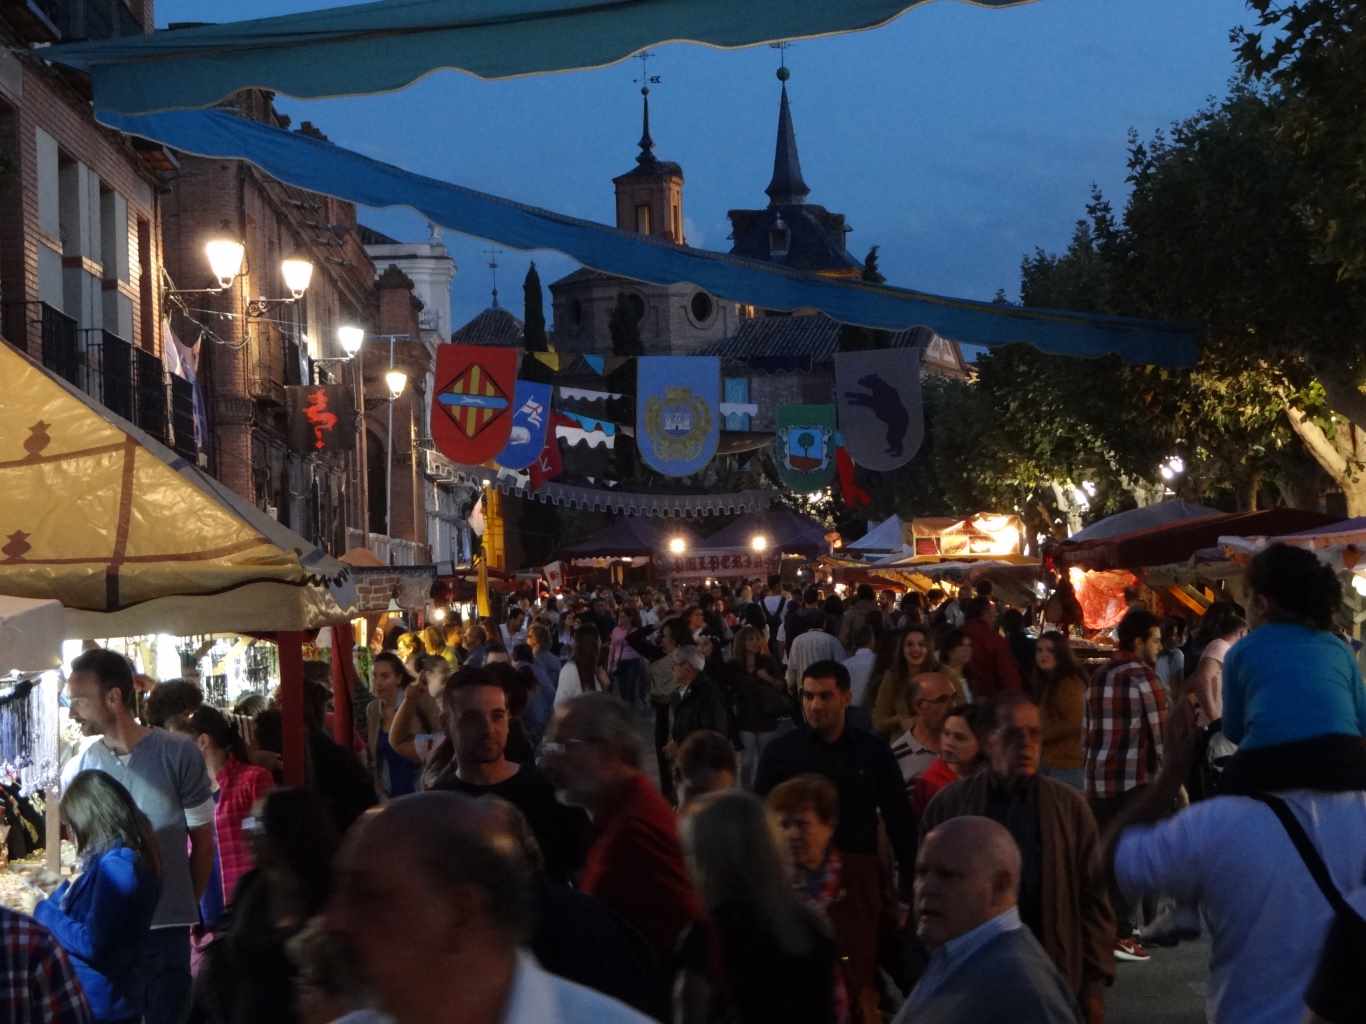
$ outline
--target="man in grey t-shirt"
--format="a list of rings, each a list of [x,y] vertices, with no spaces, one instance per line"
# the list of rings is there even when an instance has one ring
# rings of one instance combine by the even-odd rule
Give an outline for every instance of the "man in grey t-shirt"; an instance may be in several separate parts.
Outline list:
[[[131,667],[125,657],[97,648],[75,658],[67,685],[72,719],[80,724],[84,734],[102,736],[82,754],[80,768],[104,771],[123,783],[158,835],[161,866],[161,894],[140,972],[146,980],[145,1020],[150,1024],[178,1024],[187,1009],[190,991],[190,929],[198,920],[198,901],[210,878],[215,856],[212,791],[203,757],[190,739],[161,730],[144,728],[132,716],[134,690]]]

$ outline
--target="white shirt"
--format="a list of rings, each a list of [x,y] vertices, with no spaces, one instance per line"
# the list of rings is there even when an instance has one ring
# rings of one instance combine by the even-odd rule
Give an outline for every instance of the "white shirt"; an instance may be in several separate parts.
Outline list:
[[[865,695],[870,682],[873,668],[876,661],[876,653],[869,648],[861,648],[854,655],[843,662],[850,675],[851,682],[852,706],[862,706]]]
[[[554,702],[554,706],[558,707],[579,696],[585,692],[577,665],[573,660],[567,660],[560,671]]]
[[[1206,1013],[1211,1024],[1283,1024],[1303,1019],[1304,997],[1333,913],[1272,809],[1250,798],[1230,796],[1202,801],[1159,823],[1126,829],[1116,846],[1115,875],[1122,890],[1131,897],[1162,892],[1184,903],[1199,903],[1212,939]],[[1298,790],[1277,794],[1289,804],[1315,844],[1338,886],[1362,913],[1366,907],[1366,792],[1329,793]]]
[[[824,660],[844,661],[846,653],[836,637],[820,629],[811,629],[797,637],[788,656],[786,679],[792,689],[799,689],[805,669],[816,662]]]
[[[618,1001],[544,970],[529,952],[518,952],[518,961],[501,1024],[653,1024],[652,1020]]]

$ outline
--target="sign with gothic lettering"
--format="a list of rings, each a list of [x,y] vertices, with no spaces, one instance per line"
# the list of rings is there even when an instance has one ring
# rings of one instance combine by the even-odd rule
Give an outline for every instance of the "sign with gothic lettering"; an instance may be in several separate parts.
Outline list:
[[[306,385],[286,387],[291,451],[300,454],[321,454],[352,451],[357,435],[354,397],[350,388],[336,385]]]
[[[715,357],[642,357],[637,360],[637,447],[643,462],[656,472],[673,477],[691,476],[705,468],[717,450],[720,437],[720,360]]]
[[[523,470],[535,462],[545,445],[551,415],[550,408],[552,387],[548,384],[531,382],[519,379],[516,383],[512,420],[507,443],[494,459],[499,465],[510,470]]]
[[[435,392],[432,404],[431,431],[436,447],[453,462],[466,465],[480,465],[489,461],[502,450],[509,438],[513,421],[513,397],[516,379],[518,350],[511,348],[443,344],[438,347]]]
[[[714,579],[765,579],[780,572],[780,556],[776,553],[757,553],[747,549],[695,549],[682,556],[664,556],[662,569],[672,582]]]

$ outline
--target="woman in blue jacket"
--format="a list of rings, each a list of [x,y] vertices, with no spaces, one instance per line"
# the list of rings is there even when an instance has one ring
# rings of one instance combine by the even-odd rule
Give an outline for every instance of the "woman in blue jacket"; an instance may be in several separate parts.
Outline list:
[[[62,885],[35,908],[34,917],[53,934],[71,958],[96,1022],[137,1022],[143,1011],[142,987],[136,973],[160,894],[157,842],[152,828],[123,785],[107,773],[89,769],[76,775],[60,800],[60,816],[76,845],[82,868],[78,876]]]

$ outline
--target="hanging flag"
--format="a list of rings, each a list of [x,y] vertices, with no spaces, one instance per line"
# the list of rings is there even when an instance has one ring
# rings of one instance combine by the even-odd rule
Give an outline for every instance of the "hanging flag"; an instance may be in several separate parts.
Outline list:
[[[333,385],[286,386],[291,451],[300,454],[317,454],[352,451],[357,436],[354,394],[349,387]]]
[[[855,465],[846,447],[841,446],[836,449],[836,471],[841,493],[845,503],[850,509],[856,509],[871,505],[872,496],[857,483]]]
[[[438,347],[435,390],[431,419],[432,438],[440,452],[454,462],[466,465],[480,465],[492,459],[508,442],[513,418],[512,402],[517,370],[517,349],[443,344]]]
[[[637,360],[637,405],[636,434],[639,453],[646,465],[663,475],[675,477],[689,476],[703,469],[716,452],[720,435],[720,360],[715,357],[642,357]]]
[[[563,466],[562,457],[557,437],[558,428],[563,425],[573,423],[559,414],[552,412],[546,442],[539,455],[529,468],[531,491],[538,490],[545,482],[556,479],[560,476]]]
[[[918,348],[841,352],[835,354],[835,376],[840,428],[850,455],[858,465],[874,471],[887,472],[900,468],[914,456],[923,441],[923,412]]]
[[[523,470],[535,461],[545,444],[550,416],[551,385],[531,382],[520,379],[516,382],[514,410],[507,442],[494,461],[508,470]]]
[[[834,466],[835,409],[832,404],[816,405],[790,405],[779,408],[777,415],[777,428],[774,446],[774,455],[780,478],[784,485],[798,491],[814,491],[825,487],[830,481]]]

